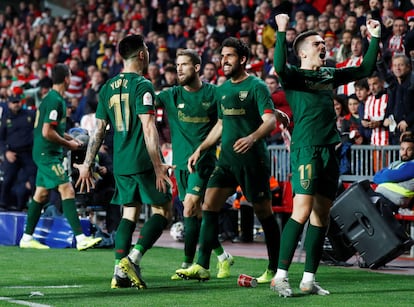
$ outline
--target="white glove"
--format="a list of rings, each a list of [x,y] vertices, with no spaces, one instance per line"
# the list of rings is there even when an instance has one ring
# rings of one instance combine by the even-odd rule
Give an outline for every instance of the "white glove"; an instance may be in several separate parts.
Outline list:
[[[381,27],[379,21],[377,21],[372,19],[367,21],[367,29],[371,36],[373,37],[380,38],[381,34]]]

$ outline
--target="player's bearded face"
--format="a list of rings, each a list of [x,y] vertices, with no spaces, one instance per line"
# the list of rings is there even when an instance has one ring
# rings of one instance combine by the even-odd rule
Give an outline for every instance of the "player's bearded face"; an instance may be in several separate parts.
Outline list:
[[[226,60],[228,61],[222,61],[223,72],[226,77],[229,78],[230,78],[237,74],[237,73],[241,68],[241,64],[237,61],[232,61]]]
[[[178,81],[181,86],[184,86],[190,84],[195,78],[195,70],[186,70],[188,71],[179,72],[177,75]]]

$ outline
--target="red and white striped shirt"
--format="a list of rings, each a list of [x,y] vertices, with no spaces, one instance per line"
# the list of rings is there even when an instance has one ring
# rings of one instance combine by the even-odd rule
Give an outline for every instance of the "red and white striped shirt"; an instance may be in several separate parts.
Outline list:
[[[66,92],[67,97],[72,98],[72,97],[81,98],[83,95],[83,91],[86,81],[86,75],[83,71],[79,71],[72,74],[70,78],[70,84]]]
[[[367,120],[380,121],[384,120],[385,112],[388,101],[388,96],[385,92],[384,94],[377,98],[373,95],[370,95],[367,99],[364,110],[364,119]],[[381,146],[389,144],[389,133],[387,128],[380,126],[372,129],[371,140],[371,145]]]
[[[357,67],[361,65],[363,58],[362,54],[361,56],[357,57],[351,57],[340,63],[336,64],[337,69],[338,68],[351,67]],[[355,93],[355,89],[354,86],[355,82],[354,81],[347,84],[342,85],[338,86],[337,91],[337,95],[343,94],[347,96],[351,95]]]

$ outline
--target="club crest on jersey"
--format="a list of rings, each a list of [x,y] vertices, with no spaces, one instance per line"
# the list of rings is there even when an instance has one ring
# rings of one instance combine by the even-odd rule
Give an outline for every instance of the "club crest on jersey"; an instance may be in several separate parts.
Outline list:
[[[302,188],[306,190],[309,188],[310,184],[310,180],[301,180],[300,183]]]
[[[207,110],[211,104],[210,103],[209,101],[205,101],[207,102],[202,102],[201,104],[204,109]]]
[[[240,101],[244,101],[247,97],[248,95],[248,91],[240,91],[239,93],[239,97]]]

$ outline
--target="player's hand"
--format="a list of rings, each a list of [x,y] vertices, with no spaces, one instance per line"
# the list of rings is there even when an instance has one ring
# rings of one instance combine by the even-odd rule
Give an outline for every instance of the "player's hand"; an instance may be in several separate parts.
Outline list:
[[[71,150],[79,150],[83,148],[84,144],[78,140],[74,139],[70,139],[72,140],[68,140],[68,148]]]
[[[165,164],[161,164],[157,167],[154,167],[154,168],[156,175],[156,187],[158,191],[165,193],[167,192],[169,188],[167,184],[172,188],[173,184],[169,176],[168,171],[175,168],[176,167],[171,165]]]
[[[381,36],[381,26],[379,21],[372,19],[371,19],[367,21],[367,28],[368,32],[372,35],[370,36],[378,38]]]
[[[244,137],[239,139],[234,143],[233,148],[236,153],[243,154],[247,152],[254,144],[256,140],[250,135],[246,137]]]
[[[80,193],[84,193],[86,187],[86,192],[88,193],[93,189],[95,188],[95,182],[91,172],[90,168],[83,164],[78,164],[74,163],[73,166],[78,169],[79,173],[79,177],[77,181],[76,180],[75,188],[76,188],[80,187],[79,191]]]
[[[289,20],[289,16],[286,14],[279,14],[275,16],[275,21],[277,25],[278,31],[281,32],[286,32],[287,28],[288,28]]]
[[[290,124],[290,119],[288,115],[284,112],[280,110],[275,110],[275,114],[277,122],[282,125],[283,125],[284,128],[287,128]]]
[[[187,167],[190,173],[196,172],[195,171],[195,166],[201,154],[199,149],[197,149],[189,158],[188,160]]]

